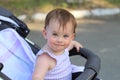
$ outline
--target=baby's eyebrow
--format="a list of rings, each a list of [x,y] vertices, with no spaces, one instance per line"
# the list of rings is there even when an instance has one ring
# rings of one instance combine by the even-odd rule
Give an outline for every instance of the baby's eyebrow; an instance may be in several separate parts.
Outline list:
[[[53,31],[53,33],[58,33],[58,31]]]
[[[68,32],[67,34],[67,32],[63,32],[64,35],[70,35],[73,34]],[[51,32],[59,34],[59,31],[58,30],[54,30]]]

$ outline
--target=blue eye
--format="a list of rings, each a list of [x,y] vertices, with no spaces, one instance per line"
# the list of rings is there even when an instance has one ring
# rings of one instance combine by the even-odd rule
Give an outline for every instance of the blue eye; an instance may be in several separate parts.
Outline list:
[[[69,35],[64,35],[65,38],[69,37]]]
[[[58,34],[54,33],[53,32],[53,36],[58,36]]]

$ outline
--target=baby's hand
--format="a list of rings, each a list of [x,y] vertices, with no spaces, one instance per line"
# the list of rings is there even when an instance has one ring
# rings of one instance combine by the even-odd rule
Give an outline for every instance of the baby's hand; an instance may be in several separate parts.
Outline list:
[[[73,40],[70,44],[69,48],[70,50],[75,47],[77,50],[78,53],[81,47],[82,48],[83,48],[82,44],[78,42]]]

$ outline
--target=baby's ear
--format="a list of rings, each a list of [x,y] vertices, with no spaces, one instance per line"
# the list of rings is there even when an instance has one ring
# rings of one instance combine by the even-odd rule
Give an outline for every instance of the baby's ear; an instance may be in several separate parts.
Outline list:
[[[73,41],[75,37],[75,33],[73,33],[72,35],[72,39]]]
[[[46,39],[47,39],[46,35],[47,37],[47,33],[45,29],[42,30],[42,34],[45,40]]]

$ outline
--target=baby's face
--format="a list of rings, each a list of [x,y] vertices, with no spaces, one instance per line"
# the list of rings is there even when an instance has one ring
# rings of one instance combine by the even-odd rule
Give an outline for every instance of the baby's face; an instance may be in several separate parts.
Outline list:
[[[50,22],[48,26],[47,25],[45,32],[44,30],[45,34],[44,36],[47,40],[47,44],[48,46],[52,51],[52,52],[56,53],[63,52],[65,48],[67,48],[72,40],[74,39],[73,27],[71,22],[69,22],[64,26],[60,25],[58,21],[57,20],[54,20],[50,21]]]

